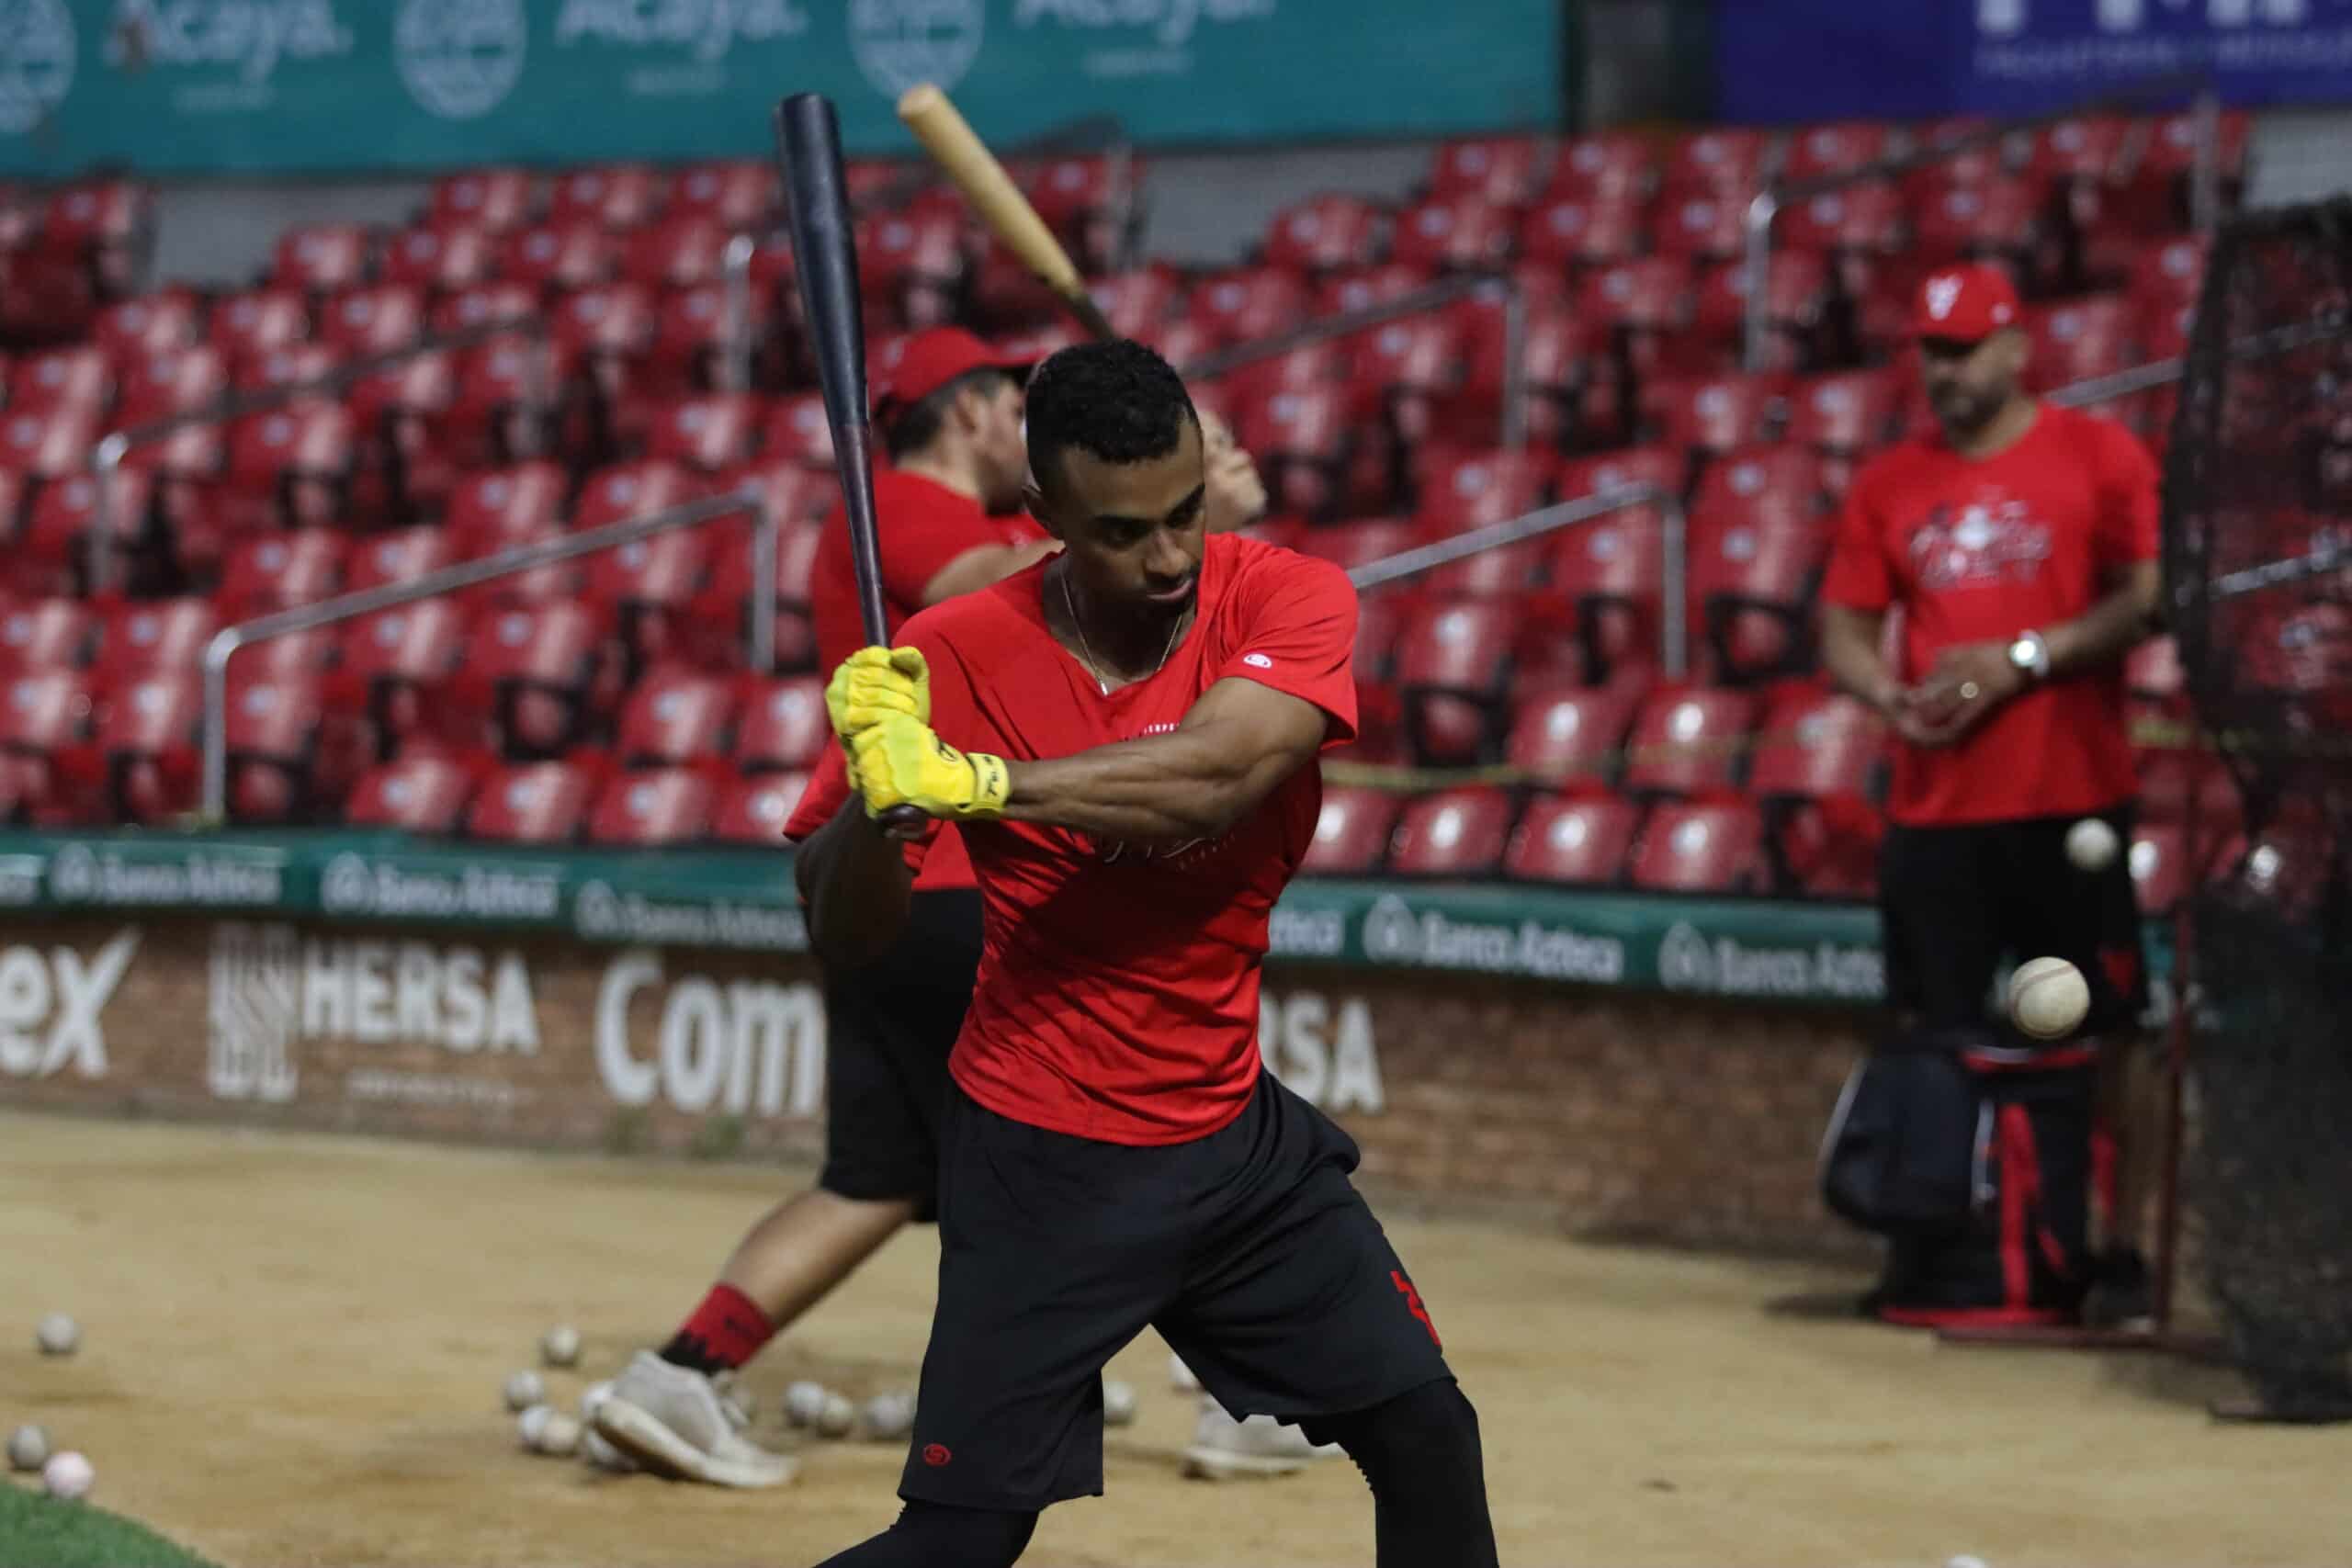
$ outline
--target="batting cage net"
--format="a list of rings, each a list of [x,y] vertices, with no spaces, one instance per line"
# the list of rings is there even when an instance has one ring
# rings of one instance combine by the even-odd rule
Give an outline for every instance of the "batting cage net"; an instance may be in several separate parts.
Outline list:
[[[2251,214],[2218,235],[2180,391],[2167,475],[2165,561],[2173,625],[2201,728],[2235,783],[2243,822],[2206,822],[2191,934],[2197,994],[2191,1067],[2197,1119],[2188,1190],[2202,1222],[2205,1278],[2233,1356],[2256,1390],[2249,1414],[2281,1419],[2352,1419],[2352,201]]]

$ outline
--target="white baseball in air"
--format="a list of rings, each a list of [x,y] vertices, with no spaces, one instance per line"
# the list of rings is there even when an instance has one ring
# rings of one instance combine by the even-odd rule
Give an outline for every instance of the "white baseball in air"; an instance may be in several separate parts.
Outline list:
[[[787,1422],[794,1427],[806,1427],[814,1425],[824,1409],[828,1392],[820,1384],[808,1380],[789,1384],[785,1393],[784,1409]]]
[[[2045,956],[2030,960],[2017,969],[2008,987],[2009,1012],[2018,1030],[2039,1040],[2057,1040],[2073,1032],[2086,1018],[2090,999],[2086,980],[2076,967],[2062,958]]]
[[[51,1497],[70,1501],[84,1497],[91,1489],[95,1481],[95,1471],[90,1461],[80,1452],[69,1450],[52,1455],[42,1468],[43,1487]]]
[[[50,1356],[71,1356],[79,1347],[80,1330],[74,1319],[65,1313],[51,1313],[41,1318],[37,1326],[36,1338],[40,1353]]]
[[[2120,849],[2120,839],[2113,827],[2099,818],[2085,818],[2073,824],[2065,837],[2064,845],[2067,858],[2074,866],[2085,872],[2098,872],[2107,869],[2114,861]]]
[[[50,1442],[45,1430],[38,1425],[27,1424],[15,1428],[8,1438],[7,1454],[11,1468],[19,1472],[36,1472],[44,1465],[50,1454]]]
[[[549,1367],[567,1368],[574,1366],[579,1359],[582,1345],[580,1333],[570,1325],[558,1325],[547,1330],[540,1341],[541,1358]]]
[[[850,1435],[855,1424],[855,1408],[845,1395],[828,1393],[814,1421],[815,1428],[820,1436],[829,1438],[842,1438]]]
[[[1131,1384],[1120,1380],[1105,1378],[1102,1382],[1103,1419],[1106,1426],[1125,1426],[1135,1420],[1137,1405],[1136,1393]]]
[[[546,1391],[544,1382],[537,1371],[522,1371],[514,1373],[505,1380],[503,1392],[504,1402],[510,1410],[519,1413],[546,1401]]]

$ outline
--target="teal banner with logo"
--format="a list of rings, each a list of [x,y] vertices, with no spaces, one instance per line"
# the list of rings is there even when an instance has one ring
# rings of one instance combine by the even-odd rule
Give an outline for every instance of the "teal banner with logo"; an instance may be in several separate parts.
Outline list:
[[[0,172],[52,178],[114,164],[153,175],[352,173],[485,164],[765,155],[771,150],[770,110],[781,96],[813,89],[835,97],[849,150],[876,155],[913,151],[891,107],[906,86],[931,80],[946,88],[981,135],[1001,147],[1091,116],[1112,115],[1143,144],[1411,136],[1543,126],[1562,115],[1563,0],[0,0]]]

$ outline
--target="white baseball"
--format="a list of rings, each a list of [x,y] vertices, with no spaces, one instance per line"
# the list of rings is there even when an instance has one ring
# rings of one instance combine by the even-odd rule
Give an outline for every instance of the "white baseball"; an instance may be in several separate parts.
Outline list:
[[[1945,1568],[1988,1568],[1983,1559],[1973,1555],[1961,1554],[1948,1560]]]
[[[1170,1358],[1170,1383],[1175,1392],[1190,1393],[1201,1392],[1202,1386],[1199,1380],[1180,1355],[1171,1352]]]
[[[546,1401],[546,1391],[544,1382],[537,1371],[522,1371],[511,1374],[505,1382],[503,1392],[505,1404],[510,1410],[519,1413]]]
[[[820,1436],[830,1438],[846,1438],[854,1428],[856,1411],[850,1400],[844,1395],[828,1393],[813,1423]]]
[[[546,1404],[536,1404],[521,1412],[516,1422],[517,1436],[522,1446],[527,1450],[537,1450],[542,1433],[549,1421],[557,1413],[552,1405]]]
[[[569,1368],[576,1365],[581,1350],[581,1337],[576,1329],[568,1325],[558,1325],[547,1330],[540,1341],[541,1358],[549,1367]]]
[[[1132,1385],[1121,1380],[1105,1378],[1102,1382],[1103,1418],[1106,1426],[1125,1426],[1136,1418],[1138,1398]]]
[[[599,1408],[612,1393],[613,1380],[605,1380],[590,1385],[582,1392],[579,1404],[579,1417],[584,1423],[593,1425]]]
[[[582,1435],[582,1426],[571,1416],[550,1409],[533,1445],[537,1452],[552,1457],[570,1457],[578,1451]]]
[[[37,1343],[41,1353],[50,1356],[71,1356],[79,1348],[80,1331],[74,1319],[64,1313],[52,1313],[42,1316],[37,1327]]]
[[[871,1439],[884,1441],[903,1439],[911,1432],[917,1402],[912,1393],[892,1392],[876,1395],[868,1401],[864,1411],[865,1434]]]
[[[7,1455],[12,1469],[20,1472],[36,1472],[42,1467],[50,1455],[50,1443],[45,1430],[38,1425],[26,1424],[17,1427],[11,1433],[7,1444]]]
[[[2103,871],[2113,863],[2121,847],[2120,838],[2113,827],[2099,818],[2085,818],[2073,824],[2065,837],[2064,845],[2066,855],[2073,865],[2085,872]]]
[[[808,1380],[789,1384],[785,1393],[784,1407],[786,1420],[791,1426],[804,1427],[812,1426],[822,1413],[828,1392],[819,1383]]]
[[[51,1456],[41,1471],[44,1488],[51,1496],[68,1501],[79,1499],[90,1492],[95,1481],[95,1471],[90,1461],[80,1452],[68,1450]]]
[[[2020,1031],[2038,1040],[2057,1040],[2073,1032],[2086,1018],[2090,999],[2086,980],[2076,967],[2062,958],[2040,956],[2019,966],[2012,976],[2008,989],[2009,1014]]]

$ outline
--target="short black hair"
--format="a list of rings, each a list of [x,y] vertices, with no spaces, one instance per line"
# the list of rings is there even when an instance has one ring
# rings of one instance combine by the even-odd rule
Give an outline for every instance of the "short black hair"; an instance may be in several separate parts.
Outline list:
[[[1057,458],[1073,446],[1111,464],[1128,464],[1163,457],[1178,448],[1186,424],[1197,425],[1197,415],[1181,377],[1164,358],[1145,344],[1120,339],[1082,343],[1054,354],[1033,372],[1026,390],[1027,448],[1031,470],[1042,486],[1058,472]]]
[[[937,438],[956,399],[967,389],[979,389],[993,396],[1001,385],[1016,381],[1012,373],[995,367],[982,367],[967,372],[943,384],[911,404],[887,411],[882,431],[885,448],[892,463],[900,462],[929,446]]]

